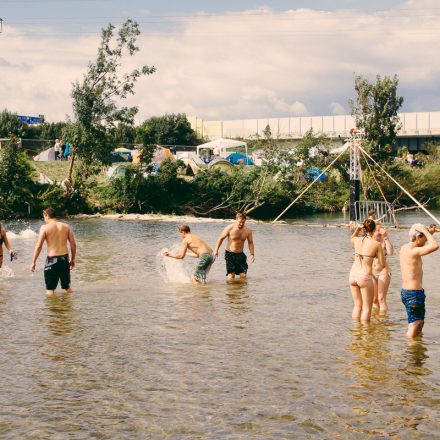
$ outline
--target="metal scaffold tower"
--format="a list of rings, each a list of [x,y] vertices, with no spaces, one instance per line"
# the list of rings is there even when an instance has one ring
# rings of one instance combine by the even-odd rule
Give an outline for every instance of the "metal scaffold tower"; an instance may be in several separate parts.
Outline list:
[[[360,148],[362,139],[362,135],[359,131],[353,130],[351,134],[350,145],[350,169],[349,167],[350,175],[350,207],[349,211],[350,217],[350,222],[355,222],[359,217],[359,213],[355,210],[358,210],[358,203],[360,199],[360,180],[361,176],[360,165]]]

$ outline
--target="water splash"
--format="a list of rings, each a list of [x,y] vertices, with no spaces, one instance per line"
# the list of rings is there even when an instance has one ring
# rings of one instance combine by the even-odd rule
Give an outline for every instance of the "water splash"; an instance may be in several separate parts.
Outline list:
[[[160,272],[163,279],[166,283],[172,283],[185,284],[191,282],[191,278],[187,270],[184,265],[183,261],[172,258],[166,257],[162,254],[165,252],[176,253],[180,250],[178,245],[173,245],[171,249],[163,248],[157,256],[158,264],[160,268]]]
[[[32,239],[37,237],[38,235],[36,232],[28,228],[22,231],[17,234],[13,232],[7,231],[7,235],[10,240],[23,239]]]
[[[7,266],[2,266],[4,267],[0,268],[0,280],[2,280],[6,279],[13,278],[15,275],[12,269]]]

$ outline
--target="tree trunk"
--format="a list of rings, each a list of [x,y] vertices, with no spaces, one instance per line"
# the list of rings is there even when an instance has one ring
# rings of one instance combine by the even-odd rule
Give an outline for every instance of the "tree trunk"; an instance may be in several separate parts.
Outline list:
[[[71,185],[72,183],[72,177],[73,169],[75,158],[75,153],[73,153],[71,158],[69,170],[67,180],[68,180]]]

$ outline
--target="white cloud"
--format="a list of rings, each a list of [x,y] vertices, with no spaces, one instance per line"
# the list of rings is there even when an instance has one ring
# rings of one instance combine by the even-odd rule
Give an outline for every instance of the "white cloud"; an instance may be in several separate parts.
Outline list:
[[[330,104],[331,114],[336,115],[343,115],[347,113],[347,112],[344,106],[337,102],[333,102]]]
[[[161,35],[145,29],[139,40],[141,52],[123,66],[128,69],[143,63],[157,66],[158,70],[153,76],[140,79],[136,94],[128,103],[140,106],[139,118],[181,111],[208,119],[225,119],[320,114],[347,112],[347,99],[353,96],[353,73],[373,76],[398,73],[409,109],[418,110],[440,101],[437,81],[440,64],[437,52],[440,30],[437,24],[440,12],[436,0],[412,0],[388,12],[370,13],[351,11],[335,11],[329,12],[301,9],[277,13],[266,7],[222,16],[198,15],[196,19],[177,25],[182,32],[170,29],[170,33]],[[49,119],[56,120],[71,112],[70,92],[72,81],[81,78],[89,60],[94,60],[99,36],[76,36],[48,37],[49,30],[43,30],[40,36],[26,36],[8,28],[0,37],[0,101],[2,106],[21,113],[35,114],[44,113]],[[422,89],[421,97],[413,98]]]

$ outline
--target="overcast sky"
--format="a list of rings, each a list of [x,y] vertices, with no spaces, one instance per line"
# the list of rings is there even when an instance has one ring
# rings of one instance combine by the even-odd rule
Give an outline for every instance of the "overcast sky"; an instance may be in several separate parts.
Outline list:
[[[109,22],[119,24],[128,16],[139,22],[142,34],[139,40],[140,54],[124,63],[127,69],[143,64],[154,65],[159,70],[152,76],[143,78],[138,82],[135,95],[128,103],[139,107],[139,120],[155,115],[181,112],[207,119],[235,119],[306,115],[323,115],[349,113],[348,99],[352,97],[354,73],[373,78],[377,75],[398,75],[400,79],[399,93],[405,97],[404,111],[440,111],[440,91],[439,82],[440,5],[437,0],[382,1],[326,0],[293,1],[224,0],[220,1],[182,0],[143,1],[133,0],[0,0],[0,17],[4,20],[0,43],[0,107],[26,115],[45,114],[48,120],[61,120],[71,113],[71,83],[82,77],[89,61],[94,60],[101,28]]]

